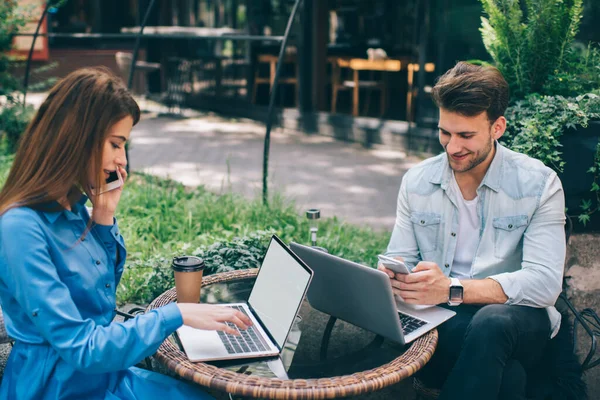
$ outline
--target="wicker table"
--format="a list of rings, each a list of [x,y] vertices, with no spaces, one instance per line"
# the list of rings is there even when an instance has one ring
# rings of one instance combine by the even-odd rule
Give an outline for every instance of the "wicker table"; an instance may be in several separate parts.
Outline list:
[[[435,349],[438,337],[437,330],[433,330],[397,353],[396,359],[393,354],[388,361],[366,370],[354,371],[345,375],[316,378],[302,378],[306,372],[300,372],[300,377],[287,380],[239,372],[246,371],[246,368],[232,370],[205,363],[191,363],[173,340],[167,340],[160,346],[155,357],[171,371],[186,379],[210,388],[246,397],[277,399],[321,399],[354,396],[378,390],[390,385],[397,383],[413,374],[429,361]],[[208,302],[241,301],[240,294],[247,296],[258,270],[254,269],[229,272],[205,277],[203,284],[203,297],[201,301]],[[175,290],[171,289],[154,300],[148,308],[153,309],[175,301],[176,295]],[[226,285],[238,284],[244,280],[247,284],[245,290],[234,287],[228,289]],[[319,334],[312,329],[304,332],[303,338]],[[216,287],[220,284],[222,289],[210,294],[209,286]],[[365,358],[366,352],[359,357]],[[292,364],[296,362],[297,355]]]

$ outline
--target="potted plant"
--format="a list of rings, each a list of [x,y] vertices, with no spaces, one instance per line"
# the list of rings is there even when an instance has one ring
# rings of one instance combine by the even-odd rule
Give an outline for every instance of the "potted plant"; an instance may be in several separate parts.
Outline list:
[[[521,1],[509,0],[481,0],[486,17],[482,17],[481,31],[485,47],[509,84],[512,101],[507,111],[508,127],[502,143],[513,149],[539,159],[558,173],[564,185],[568,213],[576,217],[577,228],[600,229],[600,218],[590,218],[600,207],[600,149],[598,140],[600,133],[600,51],[597,45],[580,45],[575,40],[582,14],[582,0],[565,0],[559,1],[537,0]]]

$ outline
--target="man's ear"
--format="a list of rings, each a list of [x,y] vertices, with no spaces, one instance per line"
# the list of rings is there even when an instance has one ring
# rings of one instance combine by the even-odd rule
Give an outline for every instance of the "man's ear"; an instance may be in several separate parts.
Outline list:
[[[492,137],[496,140],[498,140],[504,133],[506,129],[506,126],[507,122],[505,116],[501,116],[493,122],[492,127]]]

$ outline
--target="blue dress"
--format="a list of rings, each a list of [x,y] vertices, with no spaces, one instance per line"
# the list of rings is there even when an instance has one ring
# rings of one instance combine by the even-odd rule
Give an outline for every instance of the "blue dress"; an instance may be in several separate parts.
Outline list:
[[[126,252],[123,240],[116,223],[112,226],[94,225],[83,241],[78,241],[85,229],[90,217],[84,204],[88,198],[84,197],[69,211],[46,212],[23,207],[10,210],[0,217],[0,299],[8,334],[16,340],[6,366],[0,389],[0,399],[179,399],[204,399],[211,398],[198,387],[160,374],[132,367],[147,356],[155,353],[161,343],[183,323],[181,314],[174,303],[139,316],[126,322],[113,322],[116,304],[116,288],[122,275]]]

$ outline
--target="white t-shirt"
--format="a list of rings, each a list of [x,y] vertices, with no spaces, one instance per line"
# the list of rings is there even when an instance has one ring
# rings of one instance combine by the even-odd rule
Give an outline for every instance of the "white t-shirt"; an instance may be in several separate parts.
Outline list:
[[[478,196],[471,200],[465,200],[453,174],[452,175],[452,182],[456,194],[459,216],[459,226],[457,234],[457,242],[454,259],[450,275],[452,277],[467,279],[471,279],[471,267],[478,245],[481,225],[479,217],[477,213],[478,200]]]

